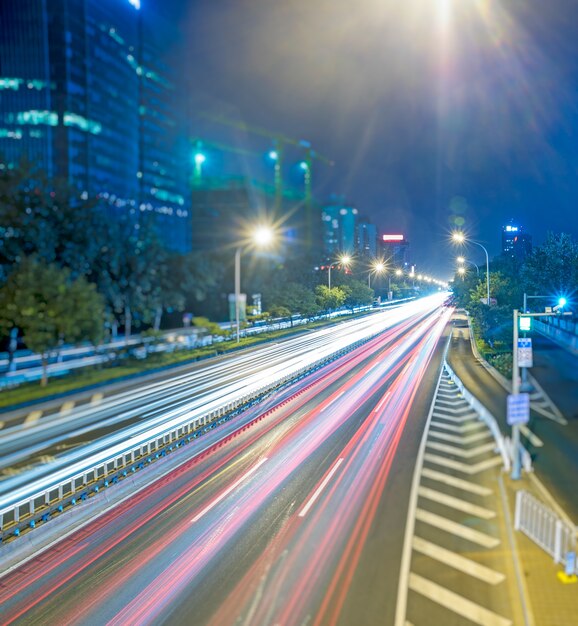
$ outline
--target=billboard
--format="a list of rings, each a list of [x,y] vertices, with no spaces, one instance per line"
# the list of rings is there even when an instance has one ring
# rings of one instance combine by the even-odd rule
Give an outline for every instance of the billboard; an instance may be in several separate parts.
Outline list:
[[[385,242],[399,242],[404,240],[404,235],[400,234],[384,234],[381,239]]]

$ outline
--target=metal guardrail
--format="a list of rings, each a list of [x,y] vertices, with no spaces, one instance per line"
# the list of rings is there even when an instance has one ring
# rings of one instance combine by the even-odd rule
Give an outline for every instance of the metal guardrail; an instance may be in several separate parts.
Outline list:
[[[273,391],[297,381],[332,361],[368,342],[384,330],[380,328],[374,332],[349,344],[328,352],[318,359],[313,358],[304,367],[302,363],[278,370],[277,375],[266,384],[258,384],[221,397],[197,410],[188,412],[135,437],[112,446],[86,459],[77,462],[47,477],[38,479],[15,491],[0,501],[0,542],[20,535],[21,530],[35,527],[38,522],[48,521],[50,515],[61,513],[67,507],[87,498],[159,458],[189,442],[218,423],[249,406]]]
[[[576,552],[576,529],[559,518],[557,514],[527,491],[521,490],[516,492],[516,501],[514,527],[525,534],[540,547],[553,557],[555,563],[567,564],[571,554]],[[572,562],[576,571],[566,573],[578,573],[575,557]]]
[[[466,401],[479,416],[481,420],[485,423],[490,430],[495,441],[498,450],[502,458],[505,470],[510,472],[511,464],[511,458],[505,438],[502,434],[496,419],[488,410],[465,386],[450,366],[447,361],[444,361],[444,367]]]

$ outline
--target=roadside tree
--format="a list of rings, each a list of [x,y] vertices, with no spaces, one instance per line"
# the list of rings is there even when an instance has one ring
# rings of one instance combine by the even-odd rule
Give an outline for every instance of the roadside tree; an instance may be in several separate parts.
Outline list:
[[[48,358],[51,352],[58,352],[64,343],[74,344],[87,340],[96,345],[102,337],[103,302],[94,285],[87,282],[84,277],[73,278],[70,269],[44,263],[35,258],[24,258],[9,276],[5,284],[0,289],[0,327],[6,330],[16,328],[22,332],[25,344],[31,350],[41,355],[43,371],[41,384],[46,386]]]

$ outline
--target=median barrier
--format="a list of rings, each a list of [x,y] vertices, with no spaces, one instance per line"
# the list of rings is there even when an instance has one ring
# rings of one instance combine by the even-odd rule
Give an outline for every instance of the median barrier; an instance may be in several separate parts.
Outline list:
[[[145,467],[145,462],[150,455],[164,453],[179,440],[188,441],[201,435],[203,430],[214,428],[218,419],[230,419],[251,405],[266,398],[269,394],[293,383],[368,342],[385,330],[387,326],[377,329],[361,339],[354,339],[352,343],[327,352],[317,359],[312,358],[309,363],[279,370],[276,375],[267,385],[257,384],[250,388],[236,389],[227,395],[219,390],[218,398],[193,412],[189,411],[130,439],[114,443],[95,454],[60,470],[47,477],[35,480],[0,499],[0,542],[4,544],[19,536],[28,534],[38,523],[43,524],[43,516],[64,513],[68,508],[76,506],[79,498],[86,500],[96,496],[101,487],[104,491],[126,477],[128,472],[133,473]]]

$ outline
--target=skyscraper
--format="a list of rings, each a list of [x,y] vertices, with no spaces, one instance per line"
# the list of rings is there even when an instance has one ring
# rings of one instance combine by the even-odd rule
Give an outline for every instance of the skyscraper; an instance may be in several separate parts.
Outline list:
[[[523,232],[523,227],[515,223],[513,219],[508,224],[503,226],[502,231],[502,254],[507,257],[513,258],[522,261],[532,252],[532,236]]]
[[[62,177],[88,197],[98,197],[114,211],[128,212],[136,219],[141,212],[153,212],[160,236],[167,246],[179,250],[188,249],[190,229],[184,224],[189,218],[186,185],[185,158],[179,159],[176,149],[178,115],[171,107],[172,86],[168,69],[158,61],[161,44],[155,40],[156,29],[149,29],[138,0],[3,0],[0,4],[0,153],[5,167],[13,167],[24,156],[50,177]]]
[[[356,246],[356,253],[360,256],[366,259],[373,259],[377,258],[377,227],[365,218],[360,218],[357,225]]]
[[[332,196],[330,204],[324,207],[322,211],[322,219],[324,255],[329,259],[340,253],[344,253],[353,254],[356,249],[356,231],[358,210],[354,207],[346,204],[344,198],[340,196]]]

